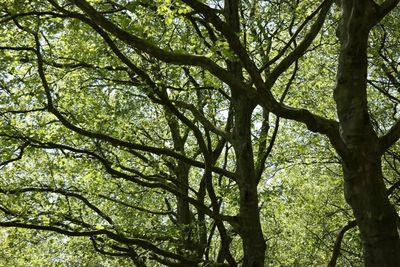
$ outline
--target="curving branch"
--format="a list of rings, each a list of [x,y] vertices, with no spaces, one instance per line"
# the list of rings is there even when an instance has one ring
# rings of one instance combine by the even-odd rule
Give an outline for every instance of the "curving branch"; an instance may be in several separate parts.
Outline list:
[[[75,192],[70,191],[56,188],[44,187],[38,188],[40,187],[26,187],[24,188],[13,189],[5,190],[0,188],[0,193],[5,194],[18,194],[35,192],[38,193],[53,193],[58,194],[69,197],[73,197],[80,200],[81,201],[88,207],[105,220],[112,226],[114,223],[110,216],[107,215],[102,211],[95,205],[90,202],[86,197]]]
[[[330,261],[327,266],[328,267],[335,267],[340,253],[341,248],[341,244],[345,233],[349,230],[357,226],[357,224],[355,220],[348,222],[340,231],[336,238]]]
[[[18,147],[19,151],[18,155],[14,158],[1,162],[0,163],[0,167],[4,166],[11,163],[19,160],[22,159],[25,149],[29,144],[29,142],[25,142],[25,143],[21,145]],[[1,188],[0,191],[1,193]]]
[[[204,163],[194,160],[172,150],[165,148],[161,148],[148,146],[125,141],[100,133],[95,133],[84,129],[77,126],[73,124],[63,115],[59,112],[53,103],[50,86],[47,81],[44,71],[43,62],[43,58],[40,52],[40,45],[37,39],[37,46],[38,50],[36,52],[38,64],[38,71],[46,94],[47,102],[47,108],[49,112],[53,113],[62,124],[67,128],[80,135],[95,139],[106,141],[117,147],[123,147],[135,150],[138,150],[156,154],[159,155],[164,155],[173,157],[195,167],[205,168]],[[228,171],[221,169],[217,167],[213,167],[213,171],[224,175],[234,180],[235,175]]]
[[[165,190],[171,193],[184,199],[206,214],[210,217],[214,219],[223,220],[231,223],[234,222],[233,217],[225,215],[220,214],[216,215],[206,206],[200,203],[196,200],[188,196],[183,194],[178,190],[169,184],[161,182],[149,182],[138,179],[141,173],[135,172],[136,176],[130,175],[126,173],[119,171],[112,167],[112,163],[103,157],[93,152],[87,150],[71,147],[64,145],[48,142],[44,143],[38,144],[38,147],[45,148],[58,149],[70,151],[75,153],[84,154],[94,158],[100,162],[105,168],[108,173],[112,176],[122,178],[140,185],[150,188],[160,188]]]
[[[102,248],[99,245],[96,241],[95,237],[90,237],[91,240],[94,248],[95,250],[96,251],[104,255],[110,256],[123,257],[130,257],[129,253],[125,252],[126,253],[119,253],[106,251]],[[113,246],[116,250],[123,251],[123,248],[117,246]]]
[[[122,29],[108,19],[97,11],[85,0],[75,0],[71,1],[86,14],[88,15],[91,20],[124,43],[150,55],[164,62],[179,65],[187,65],[203,67],[226,83],[236,88],[241,88],[245,90],[249,90],[249,86],[244,83],[234,75],[229,72],[215,63],[209,58],[202,56],[180,53],[169,52],[156,46],[144,39],[138,37]]]
[[[195,266],[198,262],[198,260],[192,259],[187,258],[181,255],[168,251],[162,249],[150,242],[150,241],[138,238],[128,238],[105,229],[96,230],[90,231],[73,231],[64,229],[59,227],[33,224],[16,221],[11,221],[7,222],[0,222],[0,227],[10,227],[30,229],[46,231],[54,232],[68,236],[75,237],[81,236],[82,237],[94,237],[104,235],[113,240],[122,244],[129,245],[134,245],[146,250],[167,258],[173,259],[178,261],[189,266]]]

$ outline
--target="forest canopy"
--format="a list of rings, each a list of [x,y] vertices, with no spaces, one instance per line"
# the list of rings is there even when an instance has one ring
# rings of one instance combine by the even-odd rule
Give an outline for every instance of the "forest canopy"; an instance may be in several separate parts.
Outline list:
[[[400,136],[400,31],[399,0],[305,0],[283,1],[229,0],[0,0],[0,266],[7,266],[324,266],[341,266],[396,267],[400,261],[399,211],[400,207],[400,156],[398,140]]]

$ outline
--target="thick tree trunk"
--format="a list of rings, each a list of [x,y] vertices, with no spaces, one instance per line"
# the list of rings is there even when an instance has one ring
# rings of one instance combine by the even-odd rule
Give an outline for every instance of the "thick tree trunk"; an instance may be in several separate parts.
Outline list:
[[[394,207],[390,204],[385,186],[381,169],[381,151],[378,138],[373,129],[368,111],[366,85],[367,87],[367,52],[369,32],[374,23],[374,13],[376,13],[376,6],[373,1],[365,0],[343,0],[341,6],[343,11],[342,18],[338,31],[341,46],[336,87],[334,93],[340,125],[342,139],[347,149],[342,155],[345,184],[344,188],[346,200],[351,206],[359,228],[363,244],[364,260],[365,266],[384,267],[400,266],[400,241],[397,226],[397,215]]]
[[[239,225],[239,233],[242,239],[242,243],[244,252],[244,257],[243,266],[256,267],[260,267],[264,266],[266,245],[261,228],[258,203],[257,182],[255,172],[251,138],[251,115],[254,105],[242,97],[237,97],[233,96],[235,115],[235,125],[233,131],[232,141],[236,156],[236,170],[237,178],[240,194],[240,212],[238,217]]]
[[[361,156],[352,161],[346,161],[343,165],[345,180],[345,194],[346,200],[352,207],[361,235],[363,245],[364,261],[365,266],[384,267],[400,266],[400,240],[396,222],[398,215],[388,199],[381,171],[381,163],[379,157],[373,155],[366,157]]]

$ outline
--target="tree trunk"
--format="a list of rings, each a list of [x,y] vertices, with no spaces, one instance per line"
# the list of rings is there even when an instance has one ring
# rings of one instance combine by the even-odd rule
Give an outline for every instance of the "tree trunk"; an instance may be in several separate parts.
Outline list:
[[[392,267],[399,266],[400,260],[400,240],[396,222],[398,216],[395,210],[389,201],[387,195],[387,191],[383,181],[383,176],[381,170],[381,163],[380,158],[373,155],[366,157],[361,156],[352,161],[348,161],[343,164],[344,175],[345,179],[345,194],[346,200],[350,205],[356,218],[357,224],[360,230],[363,246],[364,262],[365,266],[384,267]]]
[[[240,212],[238,217],[239,225],[239,233],[242,239],[244,257],[243,266],[256,267],[264,267],[266,245],[261,228],[258,202],[257,181],[255,173],[254,163],[251,139],[251,116],[254,105],[245,98],[237,96],[233,96],[235,115],[235,123],[232,137],[232,141],[236,156],[236,170],[238,185],[240,193]]]
[[[359,0],[344,0],[341,5],[343,13],[338,32],[341,46],[337,78],[337,83],[334,93],[340,125],[342,139],[346,146],[347,150],[342,156],[342,161],[345,183],[344,187],[346,200],[352,208],[355,217],[360,231],[362,240],[365,266],[384,267],[400,266],[400,241],[397,226],[397,213],[389,201],[381,169],[381,159],[382,153],[377,135],[373,129],[368,111],[367,98],[367,52],[369,31],[374,24],[376,6],[373,1]]]
[[[194,235],[191,223],[192,223],[192,214],[190,210],[190,206],[188,201],[184,197],[176,196],[177,207],[176,214],[176,221],[177,225],[181,227],[181,235],[182,243],[179,249],[180,253],[187,253],[189,250],[191,254],[195,254],[197,247],[194,240]],[[176,185],[178,189],[183,196],[188,196],[189,192],[189,178],[190,166],[182,161],[177,161],[174,166],[170,166],[170,170],[176,177]],[[168,122],[173,142],[174,149],[185,155],[185,145],[187,136],[180,133],[180,127],[179,123],[175,117],[166,110],[166,115]]]
[[[232,88],[232,102],[235,114],[235,120],[232,135],[232,143],[236,157],[236,175],[240,196],[239,200],[240,206],[238,221],[239,227],[238,231],[242,241],[244,257],[242,267],[264,267],[266,244],[263,235],[260,220],[258,201],[257,183],[253,153],[251,134],[251,116],[255,106],[254,102],[244,96],[243,94],[239,93],[240,89]],[[240,1],[236,0],[224,0],[224,14],[227,22],[232,30],[238,33],[240,32],[240,26],[239,11]],[[228,70],[239,78],[243,79],[242,67],[239,61],[227,61],[227,66]]]

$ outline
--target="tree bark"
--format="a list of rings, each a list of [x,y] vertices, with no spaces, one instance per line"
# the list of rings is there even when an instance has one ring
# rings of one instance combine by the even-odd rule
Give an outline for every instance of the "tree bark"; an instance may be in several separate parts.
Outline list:
[[[255,102],[245,96],[244,92],[240,93],[240,88],[232,88],[232,103],[234,110],[234,125],[232,133],[232,143],[236,157],[236,176],[240,195],[239,200],[240,206],[238,220],[239,229],[238,230],[239,234],[242,239],[243,253],[244,257],[242,267],[263,267],[265,258],[266,244],[263,236],[260,219],[258,203],[257,180],[254,161],[251,134],[251,119],[252,113],[255,107]],[[231,29],[237,33],[240,33],[240,22],[239,15],[240,1],[236,0],[224,0],[224,12],[225,18]],[[241,63],[237,61],[231,61],[227,60],[227,67],[228,71],[243,80],[243,76]]]
[[[191,226],[192,220],[192,215],[190,209],[189,203],[186,199],[176,195],[177,208],[176,215],[176,221],[177,225],[181,227],[181,235],[182,243],[179,249],[181,251],[189,251],[194,254],[197,249],[196,245],[194,241],[193,230]],[[173,167],[171,165],[171,171],[176,177],[176,185],[181,194],[185,196],[189,196],[189,177],[190,165],[187,164],[181,161],[177,161]],[[166,115],[171,133],[174,149],[185,155],[185,149],[186,137],[180,133],[180,126],[178,122],[175,117],[166,110]]]
[[[382,153],[378,137],[371,124],[367,101],[367,53],[369,32],[374,23],[377,6],[373,1],[351,0],[346,0],[341,3],[342,13],[342,19],[338,29],[338,34],[340,41],[340,53],[336,87],[334,93],[340,125],[341,137],[347,148],[347,153],[342,158],[342,166],[344,174],[344,188],[346,200],[352,208],[358,226],[360,230],[363,246],[364,262],[365,266],[384,267],[390,267],[399,266],[400,260],[400,242],[397,224],[398,215],[389,200],[383,178],[381,162]]]
[[[238,185],[240,193],[240,212],[238,217],[239,229],[239,235],[241,235],[244,254],[243,267],[264,267],[266,244],[263,235],[260,220],[258,201],[257,182],[254,164],[253,153],[251,139],[251,116],[254,106],[251,102],[242,96],[238,96],[232,95],[235,114],[235,121],[232,136],[232,142],[236,156],[236,172]]]
[[[365,266],[384,267],[394,267],[399,265],[400,261],[400,242],[397,224],[398,216],[394,208],[389,201],[387,195],[387,191],[383,181],[383,176],[381,170],[381,162],[379,157],[372,156],[367,158],[361,157],[343,163],[343,167],[345,182],[345,194],[346,200],[351,206],[360,231],[363,245],[364,262]]]

